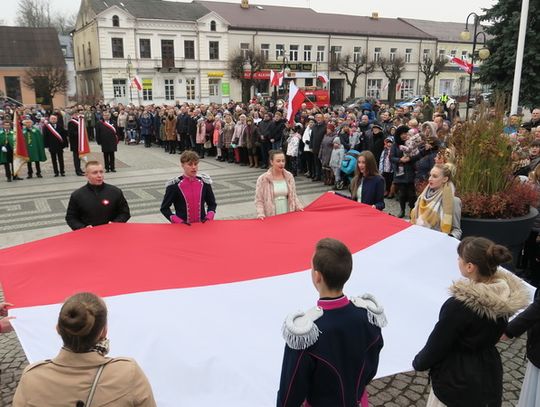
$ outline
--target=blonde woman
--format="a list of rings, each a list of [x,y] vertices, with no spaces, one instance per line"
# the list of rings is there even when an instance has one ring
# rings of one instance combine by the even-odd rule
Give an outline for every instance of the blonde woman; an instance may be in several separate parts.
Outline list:
[[[452,173],[451,165],[446,164],[436,164],[430,172],[428,184],[418,198],[411,212],[410,219],[411,223],[448,234],[460,240],[462,232],[460,227],[461,213],[461,200],[454,195],[455,191],[451,181]]]

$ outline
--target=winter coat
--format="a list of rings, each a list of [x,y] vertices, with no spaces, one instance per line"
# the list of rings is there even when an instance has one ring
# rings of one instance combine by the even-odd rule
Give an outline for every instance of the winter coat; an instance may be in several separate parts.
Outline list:
[[[216,119],[213,124],[214,127],[212,136],[212,140],[213,144],[219,148],[223,147],[222,139],[220,142],[220,137],[222,133],[222,122],[220,119]]]
[[[318,157],[322,141],[326,132],[326,122],[319,123],[321,124],[316,123],[313,127],[311,133],[311,138],[310,147],[315,157]]]
[[[304,131],[302,139],[304,146],[304,152],[310,152],[312,151],[311,146],[311,140],[312,128],[308,126]]]
[[[510,338],[518,337],[527,331],[527,342],[526,347],[527,353],[527,357],[532,364],[538,368],[540,368],[540,289],[537,289],[534,296],[534,301],[528,307],[509,323],[506,329],[505,334]]]
[[[206,140],[206,128],[205,121],[200,119],[197,125],[196,136],[196,143],[199,144],[204,144]]]
[[[48,160],[45,153],[43,137],[39,129],[35,127],[29,129],[24,126],[23,131],[25,140],[27,147],[29,158],[29,162],[42,162]]]
[[[497,271],[490,283],[481,283],[466,279],[457,280],[450,288],[451,297],[443,305],[440,311],[439,318],[425,346],[414,359],[413,366],[418,371],[430,370],[429,374],[432,382],[433,390],[438,399],[448,407],[500,407],[502,398],[502,366],[500,356],[495,346],[506,329],[509,317],[529,303],[528,291],[520,279],[505,271]]]
[[[275,215],[274,188],[272,174],[272,169],[270,169],[257,178],[255,197],[255,203],[257,214],[257,216],[264,216],[266,217]],[[297,211],[303,209],[303,206],[299,200],[296,191],[294,176],[288,171],[284,169],[284,176],[288,189],[288,202],[289,212]]]
[[[329,164],[333,148],[333,141],[335,137],[335,133],[330,133],[325,135],[322,141],[318,156],[318,157],[321,162],[323,167],[329,167]]]
[[[239,147],[246,147],[246,131],[245,131],[247,126],[245,123],[237,122],[234,128],[233,139],[233,144],[235,144]]]
[[[141,133],[141,135],[150,135],[152,134],[153,120],[151,116],[149,115],[144,115],[140,117],[139,121]]]
[[[341,163],[343,159],[345,152],[345,151],[342,145],[338,148],[333,148],[332,150],[331,157],[329,163],[330,168],[334,169],[337,168],[341,168]]]
[[[229,148],[232,142],[234,132],[235,128],[235,123],[231,121],[230,123],[225,122],[222,132],[223,141],[222,141],[224,148]]]
[[[165,124],[164,128],[165,140],[168,141],[175,141],[177,140],[176,129],[177,118],[173,116],[172,120],[168,115],[166,116],[165,117]]]
[[[392,146],[390,152],[390,160],[393,164],[394,176],[393,182],[396,184],[401,184],[414,183],[415,175],[415,171],[414,167],[415,157],[411,157],[410,161],[404,163],[400,163],[400,159],[404,156],[403,150],[402,152],[399,147],[401,143],[397,140]],[[401,166],[403,171],[399,172]],[[399,137],[396,138],[399,139],[401,138]]]

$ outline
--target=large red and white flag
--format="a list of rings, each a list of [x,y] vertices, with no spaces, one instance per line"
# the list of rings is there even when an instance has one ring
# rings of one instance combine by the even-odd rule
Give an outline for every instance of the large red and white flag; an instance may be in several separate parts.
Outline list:
[[[278,87],[282,86],[284,77],[284,71],[279,72],[279,71],[270,70],[270,85]]]
[[[14,135],[13,158],[13,168],[14,176],[17,176],[23,165],[29,161],[29,155],[28,150],[24,136],[21,120],[16,110],[14,114],[13,127]]]
[[[308,309],[315,305],[318,297],[311,283],[311,258],[317,241],[326,237],[337,238],[347,244],[353,254],[354,271],[344,290],[349,297],[371,292],[385,308],[389,326],[383,329],[384,343],[377,377],[410,370],[413,357],[423,346],[437,319],[440,306],[448,297],[447,287],[460,276],[456,262],[457,241],[445,234],[416,226],[367,206],[327,193],[320,197],[303,211],[256,220],[222,220],[189,226],[170,224],[110,224],[67,233],[50,238],[0,250],[0,277],[6,300],[16,305],[9,314],[16,316],[13,325],[30,362],[55,357],[62,344],[55,327],[62,302],[75,292],[90,291],[104,297],[109,310],[109,334],[112,356],[131,356],[138,361],[149,378],[159,407],[195,406],[200,407],[275,407],[284,345],[280,330],[285,316],[299,309]],[[146,250],[118,250],[118,242],[147,241]]]
[[[294,119],[296,114],[301,107],[302,104],[305,100],[305,95],[296,85],[294,81],[291,81],[289,87],[289,95],[287,107],[287,121],[294,124]]]
[[[451,62],[457,65],[462,70],[469,74],[472,72],[473,68],[473,64],[462,59],[448,55],[447,56],[447,57],[450,61]]]
[[[79,158],[87,162],[87,156],[90,152],[89,139],[88,140],[87,128],[86,128],[84,116],[81,115],[78,120],[78,150]]]

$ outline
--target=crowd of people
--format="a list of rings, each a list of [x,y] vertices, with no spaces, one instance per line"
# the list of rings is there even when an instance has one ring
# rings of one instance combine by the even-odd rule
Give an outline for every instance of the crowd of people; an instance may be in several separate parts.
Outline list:
[[[214,220],[217,206],[210,178],[197,172],[200,160],[212,157],[222,162],[264,170],[256,182],[255,206],[258,219],[304,209],[296,194],[295,177],[303,176],[333,187],[336,193],[382,211],[386,198],[398,198],[401,218],[410,215],[410,222],[460,238],[461,204],[452,181],[455,170],[450,142],[453,131],[462,124],[456,104],[433,106],[429,100],[411,108],[395,108],[367,100],[359,109],[310,109],[303,105],[291,122],[284,119],[285,113],[254,100],[248,103],[160,106],[79,106],[43,115],[35,109],[20,109],[29,154],[27,178],[43,176],[40,165],[46,159],[45,148],[49,149],[55,176],[65,176],[62,150],[70,145],[77,175],[86,175],[89,183],[72,194],[65,219],[73,230],[113,222],[126,222],[130,216],[128,203],[119,189],[104,183],[104,172],[116,172],[114,154],[120,141],[132,145],[157,146],[168,154],[180,154],[181,175],[168,182],[160,210],[169,222],[187,224]],[[512,258],[507,249],[482,238],[467,238],[458,244],[458,268],[464,279],[452,284],[450,299],[443,305],[438,324],[412,364],[418,370],[429,370],[433,388],[427,406],[500,406],[502,397],[502,366],[496,346],[498,339],[518,336],[531,327],[536,333],[540,319],[538,294],[534,303],[508,325],[509,318],[529,302],[521,280],[497,269]],[[376,373],[382,342],[383,319],[369,314],[378,304],[366,308],[365,299],[349,301],[342,291],[353,267],[349,250],[340,242],[329,239],[318,243],[313,259],[312,281],[321,298],[317,306],[325,312],[312,320],[324,328],[322,338],[297,339],[294,319],[289,331],[283,330],[287,340],[277,405],[296,407],[305,401],[311,405],[340,405],[342,400],[367,406],[365,387]],[[91,365],[76,366],[88,352],[94,352],[91,368],[108,365],[107,372],[135,371],[140,385],[136,406],[155,406],[150,386],[136,363],[105,358],[102,344],[106,342],[106,309],[102,300],[90,294],[80,294],[69,299],[60,313],[58,331],[65,344],[56,360],[73,360],[73,369],[87,369]],[[39,399],[53,397],[63,377],[72,373],[57,366],[54,362],[30,367],[23,374],[13,405],[24,406]],[[2,116],[0,163],[4,164],[8,181],[22,179],[13,172],[13,109],[7,107]],[[528,406],[540,384],[536,336],[529,337],[529,364],[520,406]],[[80,123],[85,123],[87,135],[102,147],[104,165],[96,161],[87,162],[84,173],[80,167],[78,137]],[[341,387],[342,395],[327,382],[328,372],[320,361],[323,357],[337,363],[343,376],[364,369],[352,386]],[[533,173],[539,180],[540,142],[533,141],[526,156],[519,157],[516,175]],[[520,124],[518,116],[509,116],[506,134],[540,133],[540,109],[533,109],[531,122]],[[332,334],[344,344],[343,353],[329,352]],[[81,319],[75,329],[65,313]],[[9,320],[0,320],[0,329],[10,330]],[[132,384],[118,382],[122,392]],[[51,374],[34,373],[47,368]]]

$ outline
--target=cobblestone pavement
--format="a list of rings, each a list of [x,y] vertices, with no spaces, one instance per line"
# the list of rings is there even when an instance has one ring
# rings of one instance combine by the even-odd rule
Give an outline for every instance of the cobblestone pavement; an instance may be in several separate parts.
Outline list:
[[[64,222],[65,210],[71,191],[83,184],[84,178],[69,175],[64,178],[53,178],[49,161],[43,165],[44,179],[32,179],[9,184],[0,180],[0,248],[69,231]],[[157,148],[145,149],[141,146],[129,146],[119,145],[117,174],[106,174],[107,181],[122,188],[129,202],[132,213],[131,222],[165,222],[159,211],[159,206],[164,190],[164,183],[178,173],[178,156],[165,154]],[[256,178],[262,171],[216,162],[212,157],[201,161],[200,170],[211,175],[219,205],[217,218],[245,218],[254,216],[253,197]],[[426,373],[409,372],[375,380],[368,387],[371,405],[390,407],[425,406],[429,387]],[[28,362],[14,332],[0,335],[0,406],[10,406],[13,395],[21,373]],[[526,365],[524,360],[525,346],[524,338],[498,345],[504,363],[504,407],[516,406]],[[300,198],[306,205],[329,188],[319,183],[314,183],[300,176],[296,180]],[[397,214],[399,209],[395,200],[387,200],[386,212]],[[93,157],[100,158],[100,154],[94,153]],[[65,157],[69,163],[69,156],[66,152]]]

